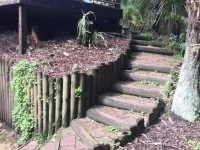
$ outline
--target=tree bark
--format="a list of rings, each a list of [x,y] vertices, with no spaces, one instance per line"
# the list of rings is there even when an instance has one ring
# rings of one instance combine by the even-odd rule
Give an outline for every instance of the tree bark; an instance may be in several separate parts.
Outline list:
[[[200,61],[200,21],[199,23],[200,17],[200,0],[199,2],[194,0],[186,0],[186,9],[188,13],[187,31],[186,44],[186,52],[183,64],[181,68],[181,70],[178,84],[174,97],[172,107],[172,112],[186,120],[190,121],[191,122],[195,121],[199,116],[200,104],[200,90],[199,83]]]

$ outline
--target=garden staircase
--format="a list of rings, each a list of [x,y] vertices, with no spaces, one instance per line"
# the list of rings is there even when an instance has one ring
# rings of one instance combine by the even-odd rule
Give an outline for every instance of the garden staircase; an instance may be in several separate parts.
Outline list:
[[[148,41],[145,37],[137,35],[133,35],[131,45],[132,53],[130,54],[126,69],[121,72],[120,80],[113,84],[111,91],[98,97],[98,105],[89,109],[87,112],[86,118],[78,119],[72,121],[69,128],[61,129],[58,132],[54,137],[38,148],[36,142],[32,141],[22,148],[24,150],[31,150],[35,149],[48,150],[80,150],[91,149],[100,150],[115,149],[121,145],[126,144],[127,141],[131,139],[130,137],[134,137],[140,134],[145,127],[151,125],[159,115],[161,108],[160,101],[163,97],[163,93],[161,85],[167,81],[167,77],[170,72],[177,63],[173,56],[173,52],[163,47],[163,46],[160,42],[152,41]]]

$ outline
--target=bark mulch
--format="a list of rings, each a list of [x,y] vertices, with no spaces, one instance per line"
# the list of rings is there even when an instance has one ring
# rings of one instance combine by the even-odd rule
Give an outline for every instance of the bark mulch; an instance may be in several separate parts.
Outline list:
[[[86,47],[82,45],[78,45],[76,41],[76,37],[69,35],[64,36],[56,38],[50,41],[43,41],[38,44],[33,45],[29,46],[27,54],[23,55],[17,55],[18,45],[18,36],[16,31],[5,31],[0,33],[0,54],[7,58],[14,60],[12,61],[17,61],[23,59],[27,59],[31,61],[37,62],[40,66],[38,71],[44,72],[52,76],[62,76],[63,74],[70,73],[76,71],[86,72],[89,70],[102,63],[115,60],[120,54],[125,52],[128,47],[129,43],[129,39],[124,37],[109,35],[107,42],[108,48],[101,46],[97,48],[93,47]]]
[[[157,122],[146,129],[141,135],[131,142],[126,145],[123,149],[128,150],[193,150],[193,146],[188,143],[189,140],[199,141],[200,143],[200,123],[198,122],[192,124],[188,122],[182,120],[177,117],[168,115],[166,116],[162,116]]]

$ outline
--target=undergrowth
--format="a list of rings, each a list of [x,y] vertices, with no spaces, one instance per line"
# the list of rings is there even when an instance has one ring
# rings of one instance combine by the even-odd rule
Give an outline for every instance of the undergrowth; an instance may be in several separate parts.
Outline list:
[[[29,92],[31,87],[35,81],[35,77],[33,73],[33,71],[37,68],[37,64],[35,63],[31,63],[25,60],[23,60],[14,65],[12,69],[14,77],[12,81],[11,82],[11,86],[12,90],[14,93],[15,106],[13,111],[12,113],[13,123],[15,127],[16,131],[20,133],[20,136],[19,143],[23,143],[27,141],[30,137],[34,126],[34,123],[33,110],[31,110],[31,105]]]
[[[200,141],[193,140],[189,140],[188,143],[189,144],[193,147],[193,150],[200,150]]]
[[[77,28],[78,38],[79,39],[80,39],[82,44],[86,45],[89,40],[88,34],[92,34],[89,30],[89,26],[93,24],[93,22],[89,20],[89,15],[93,15],[95,18],[95,16],[94,12],[90,11],[89,11],[86,13],[82,12],[83,14],[81,19],[79,20]]]

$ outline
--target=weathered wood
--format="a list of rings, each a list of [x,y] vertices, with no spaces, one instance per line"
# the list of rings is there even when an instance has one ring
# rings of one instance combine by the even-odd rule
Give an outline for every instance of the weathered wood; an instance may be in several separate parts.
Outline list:
[[[0,119],[3,120],[3,104],[2,93],[3,95],[2,90],[2,84],[3,86],[2,79],[2,75],[3,77],[2,70],[2,60],[0,57],[0,103],[1,101],[0,110],[1,110],[0,113]]]
[[[62,127],[66,127],[69,126],[70,112],[69,113],[70,99],[70,76],[68,75],[64,75],[63,78],[63,96],[62,111]]]
[[[91,92],[92,96],[91,106],[94,106],[96,104],[97,96],[96,90],[97,86],[97,68],[94,68],[92,71],[92,94]]]
[[[104,63],[102,63],[101,66],[101,80],[102,84],[100,92],[101,94],[105,92],[105,87],[106,89],[105,84],[105,79],[106,67]]]
[[[80,80],[79,78],[80,82],[80,86],[79,84],[80,88],[81,86],[82,92],[79,98],[78,99],[78,118],[82,118],[84,115],[84,104],[85,100],[84,102],[85,98],[85,74],[83,73],[82,72],[79,76]]]
[[[38,91],[38,87],[36,83],[34,85],[34,130],[36,134],[38,130],[38,96],[37,98],[38,94],[37,96]],[[37,75],[38,74],[34,75],[37,76]]]
[[[76,118],[77,112],[76,104],[77,104],[75,92],[76,87],[77,89],[78,83],[78,74],[79,73],[76,72],[72,73],[71,78],[71,91],[70,106],[70,121]]]
[[[5,103],[6,100],[5,97],[6,92],[5,94],[5,88],[3,88],[3,94],[2,95],[3,99],[2,97],[3,101],[3,121],[5,121],[6,117],[6,115],[5,110],[6,112]],[[5,86],[5,62],[3,58],[2,61],[2,75],[3,73],[2,85]]]
[[[45,135],[46,137],[48,130],[47,124],[48,120],[47,116],[48,112],[47,114],[48,109],[47,108],[48,94],[48,76],[43,74],[43,84],[42,82],[43,88],[43,135]]]
[[[54,99],[55,93],[54,86],[54,82],[53,78],[49,78],[49,122],[48,133],[49,135],[53,135],[54,131],[55,113],[55,103]]]
[[[92,93],[92,85],[91,87],[92,83],[92,76],[91,75],[87,75],[85,81],[86,79],[85,84],[85,111],[86,111],[90,108],[91,104],[92,96],[91,91]]]
[[[98,66],[97,69],[97,80],[96,93],[97,98],[100,94],[101,82],[101,66]]]
[[[27,45],[26,41],[27,35],[27,8],[24,6],[19,6],[18,10],[19,8],[19,54],[25,54],[26,52]]]
[[[8,102],[9,104],[8,95],[8,77],[7,79],[8,75],[8,68],[7,64],[8,60],[6,59],[4,59],[5,64],[4,62],[5,76],[5,83],[4,87],[5,93],[5,108],[6,112],[5,110],[5,115],[6,119],[5,117],[5,121],[8,125],[9,119],[9,109]]]
[[[55,114],[55,132],[58,131],[58,130],[61,126],[61,114],[60,116],[61,112],[61,85],[62,87],[61,83],[61,79],[59,78],[57,78],[56,81],[56,99]]]
[[[109,88],[109,82],[108,84],[109,76],[109,64],[107,61],[105,64],[106,68],[105,66],[105,76],[104,74],[105,79],[104,80],[105,88],[104,92],[107,92]]]
[[[42,73],[40,72],[38,73],[37,74],[37,81],[38,93],[37,91],[38,95],[38,132],[41,133],[42,133],[43,129],[43,127],[42,122],[43,124],[42,119],[43,121],[42,116],[42,82],[41,81],[42,77]]]

